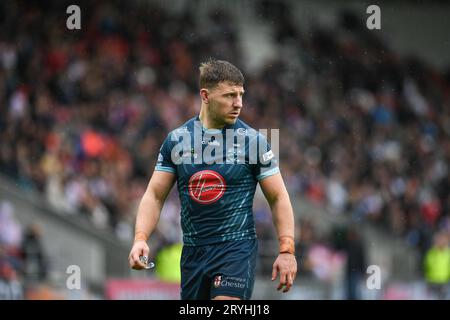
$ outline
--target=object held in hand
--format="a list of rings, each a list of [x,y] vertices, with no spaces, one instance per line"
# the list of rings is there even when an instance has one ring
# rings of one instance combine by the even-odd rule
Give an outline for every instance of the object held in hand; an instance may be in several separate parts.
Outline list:
[[[139,258],[141,262],[145,264],[145,269],[150,269],[154,267],[156,265],[152,262],[147,260],[149,259],[145,256],[140,256]]]

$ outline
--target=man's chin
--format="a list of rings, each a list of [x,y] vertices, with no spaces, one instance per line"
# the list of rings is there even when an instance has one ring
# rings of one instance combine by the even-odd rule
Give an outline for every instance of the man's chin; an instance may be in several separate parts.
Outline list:
[[[236,122],[238,118],[236,117],[237,118],[230,119],[226,119],[225,122],[227,125],[234,125]]]

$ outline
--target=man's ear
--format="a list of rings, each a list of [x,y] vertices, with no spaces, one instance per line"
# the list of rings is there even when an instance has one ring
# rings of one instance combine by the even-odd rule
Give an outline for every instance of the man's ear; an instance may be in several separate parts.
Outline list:
[[[209,103],[209,90],[204,88],[203,87],[200,91],[200,95],[201,97],[202,103],[207,104]]]

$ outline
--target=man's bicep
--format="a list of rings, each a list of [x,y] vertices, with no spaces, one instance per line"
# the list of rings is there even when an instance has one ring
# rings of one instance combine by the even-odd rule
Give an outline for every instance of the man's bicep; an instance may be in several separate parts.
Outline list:
[[[176,180],[176,175],[170,172],[162,171],[155,170],[150,180],[149,184],[147,188],[147,192],[153,194],[155,198],[159,200],[164,201],[172,188]]]
[[[281,175],[278,171],[278,173],[271,175],[260,180],[259,182],[262,192],[263,190],[264,195],[269,203],[270,204],[274,202],[283,192],[287,192]]]

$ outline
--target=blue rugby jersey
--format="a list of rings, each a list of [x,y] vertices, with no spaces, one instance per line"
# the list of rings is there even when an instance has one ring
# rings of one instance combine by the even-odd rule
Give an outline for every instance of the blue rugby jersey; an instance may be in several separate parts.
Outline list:
[[[178,189],[181,205],[181,223],[184,244],[190,246],[204,245],[234,240],[252,239],[256,238],[256,234],[252,209],[257,182],[263,178],[279,173],[278,163],[265,136],[238,119],[234,125],[228,125],[221,129],[204,129],[198,116],[191,119],[176,129],[170,132],[161,147],[155,170],[170,172],[176,175]],[[233,139],[225,139],[228,133]]]

